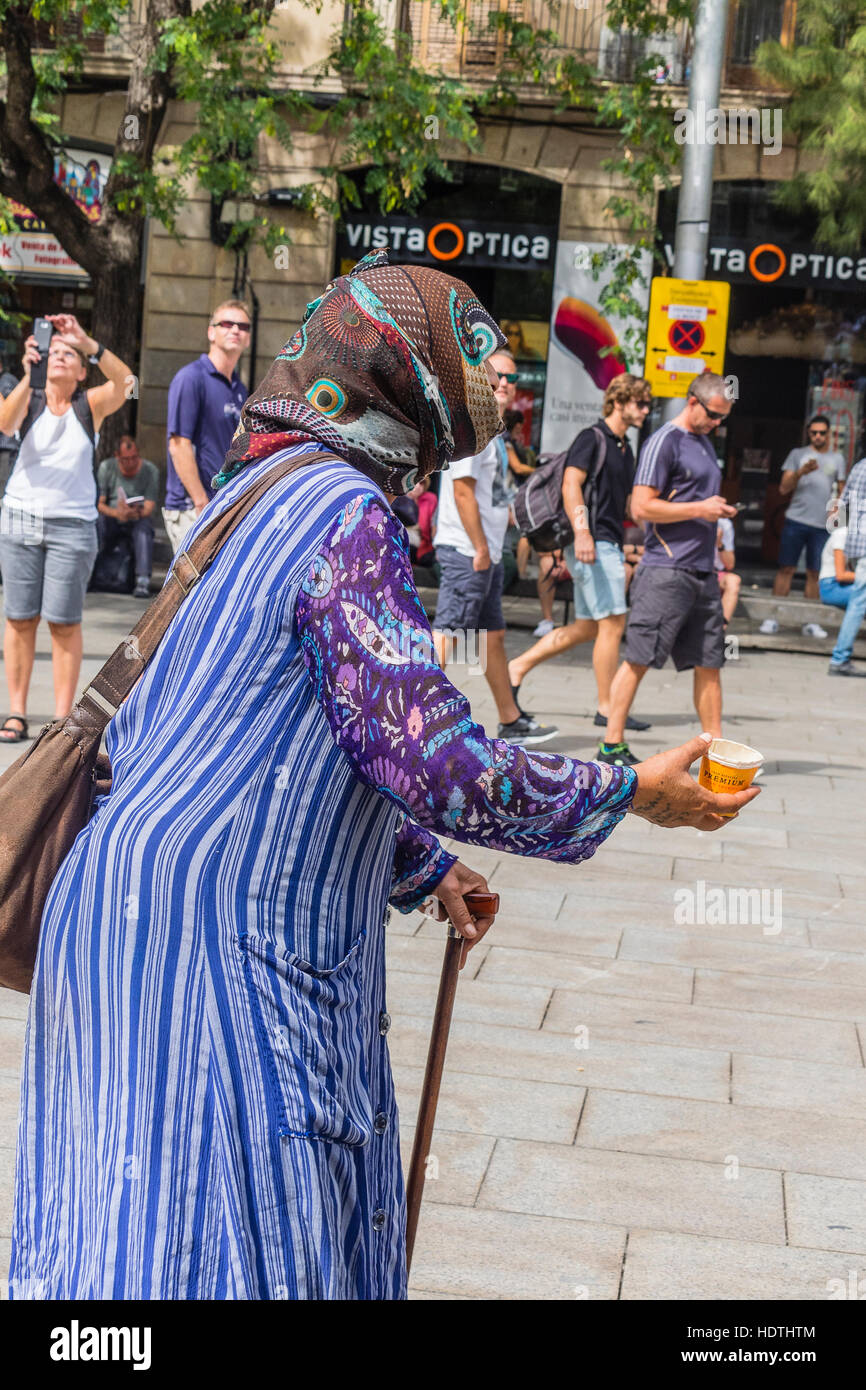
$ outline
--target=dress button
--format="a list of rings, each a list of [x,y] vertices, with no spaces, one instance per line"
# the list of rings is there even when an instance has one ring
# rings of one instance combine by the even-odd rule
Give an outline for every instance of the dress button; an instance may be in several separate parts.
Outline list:
[[[372,1228],[377,1232],[382,1230],[386,1221],[386,1212],[380,1208],[373,1212],[372,1217]]]
[[[379,1135],[384,1134],[388,1127],[388,1117],[385,1113],[380,1111],[376,1115],[374,1119],[374,1130]]]
[[[391,1016],[386,1012],[384,1011],[379,1014],[379,1031],[382,1036],[386,1035],[390,1028],[391,1024]]]

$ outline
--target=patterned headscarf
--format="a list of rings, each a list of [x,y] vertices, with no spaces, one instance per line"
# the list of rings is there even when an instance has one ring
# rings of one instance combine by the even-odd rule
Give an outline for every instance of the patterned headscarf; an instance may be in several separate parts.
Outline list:
[[[246,403],[222,471],[212,481],[218,489],[246,465],[299,441],[313,439],[359,469],[389,494],[408,492],[420,478],[448,466],[449,460],[478,454],[501,429],[498,410],[484,363],[507,340],[466,283],[424,266],[389,266],[386,250],[366,255],[348,275],[337,277],[307,309],[302,325],[278,354],[263,381]]]

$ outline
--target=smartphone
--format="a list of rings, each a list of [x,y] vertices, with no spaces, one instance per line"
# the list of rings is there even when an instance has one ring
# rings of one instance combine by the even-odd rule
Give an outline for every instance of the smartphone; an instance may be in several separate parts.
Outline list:
[[[44,390],[47,379],[47,357],[50,344],[54,331],[54,327],[48,319],[43,317],[37,317],[34,321],[33,332],[41,359],[35,364],[31,364],[30,373],[30,388]]]

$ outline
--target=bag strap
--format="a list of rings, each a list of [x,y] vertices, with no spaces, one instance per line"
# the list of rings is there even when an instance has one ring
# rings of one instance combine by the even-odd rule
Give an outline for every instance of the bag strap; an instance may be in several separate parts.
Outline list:
[[[299,468],[335,456],[327,451],[317,451],[272,467],[200,531],[187,550],[178,553],[164,587],[150,605],[127,639],[118,646],[83,692],[79,704],[86,703],[105,727],[134,687],[184,601],[209,568],[222,546],[263,496],[278,480]]]
[[[27,410],[19,428],[19,441],[22,442],[35,421],[45,410],[47,403],[46,392],[41,388],[32,388]]]
[[[584,490],[584,501],[587,513],[587,524],[591,535],[595,538],[596,515],[598,491],[598,481],[606,461],[607,449],[607,438],[599,426],[589,426],[596,439],[597,445],[593,473],[587,480]]]
[[[74,393],[71,399],[71,409],[81,424],[91,444],[95,446],[95,425],[86,390],[79,388]],[[24,437],[35,422],[43,413],[47,407],[47,396],[44,390],[33,387],[26,414],[19,428],[19,440],[23,442]]]
[[[605,464],[607,452],[607,440],[602,430],[597,426],[591,426],[597,441],[597,452],[595,462],[595,467],[593,477],[596,482]]]
[[[87,391],[79,388],[73,395],[71,402],[71,408],[85,431],[91,444],[95,447],[95,423],[90,406]]]

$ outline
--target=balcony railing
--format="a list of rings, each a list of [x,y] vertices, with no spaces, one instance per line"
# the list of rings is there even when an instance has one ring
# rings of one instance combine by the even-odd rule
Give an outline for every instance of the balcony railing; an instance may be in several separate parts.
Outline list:
[[[652,54],[657,56],[657,79],[660,84],[683,85],[688,83],[693,40],[690,26],[683,21],[668,34],[647,39],[608,27],[604,20],[609,6],[602,0],[463,0],[463,21],[457,28],[441,15],[437,0],[372,0],[389,24],[398,23],[411,34],[416,62],[481,83],[505,60],[505,36],[489,22],[501,11],[557,35],[556,52],[578,58],[595,70],[602,81],[630,82],[639,63]],[[760,78],[752,62],[759,43],[774,37],[787,44],[793,43],[796,29],[796,0],[731,0],[723,88],[730,90],[767,90],[770,84]],[[84,37],[86,70],[123,72],[141,39],[145,0],[133,0],[115,35]],[[53,48],[60,36],[41,20],[36,27],[38,47]],[[83,38],[80,20],[71,20],[62,27],[63,38]],[[653,0],[663,10],[666,0]],[[295,69],[297,54],[289,66]]]
[[[38,18],[34,24],[34,48],[50,50],[65,42],[81,41],[85,50],[85,69],[93,68],[95,60],[103,59],[123,62],[132,58],[144,29],[144,11],[146,0],[132,0],[129,10],[119,16],[117,32],[105,34],[92,32],[85,34],[81,16],[72,16],[58,23],[50,23]]]
[[[605,24],[606,0],[562,0],[558,5],[542,0],[466,0],[464,23],[456,29],[441,16],[435,0],[409,0],[403,11],[408,18],[416,61],[471,79],[482,80],[504,61],[505,38],[489,21],[498,12],[506,12],[538,28],[551,30],[559,36],[555,51],[569,54],[593,66],[602,80],[629,82],[633,78],[637,64],[652,54],[658,56],[658,82],[687,85],[692,47],[692,29],[684,21],[668,34],[646,40],[628,31],[613,30]],[[794,31],[797,0],[732,0],[723,86],[729,88],[764,89],[767,85],[752,66],[753,53],[764,39],[776,37],[790,44]]]

